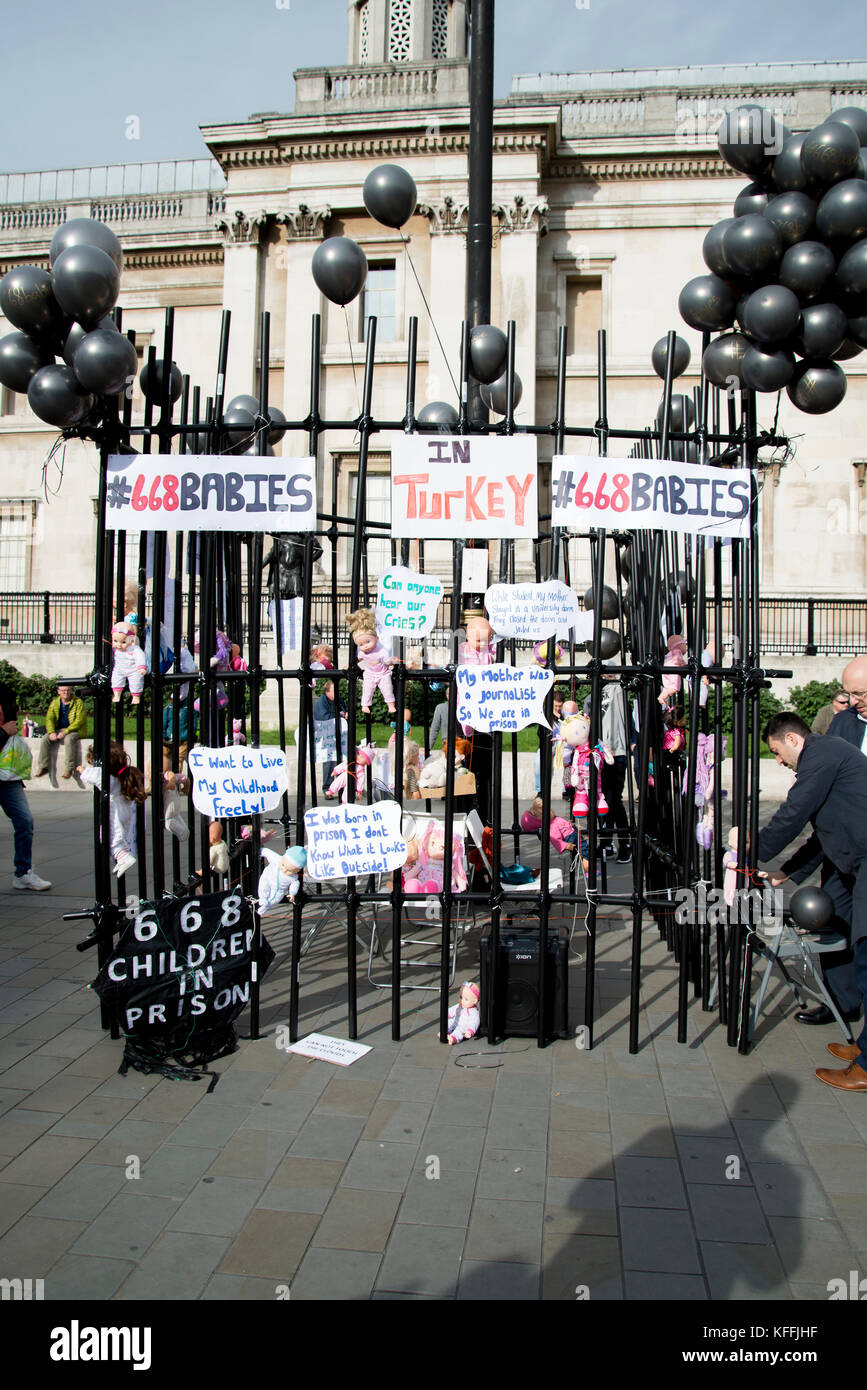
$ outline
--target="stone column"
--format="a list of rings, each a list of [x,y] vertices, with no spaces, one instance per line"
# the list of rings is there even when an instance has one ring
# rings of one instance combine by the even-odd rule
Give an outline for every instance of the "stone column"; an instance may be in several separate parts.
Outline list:
[[[256,376],[261,289],[260,230],[266,219],[265,211],[251,216],[239,211],[232,220],[220,219],[216,224],[224,238],[223,307],[231,311],[229,350],[225,397],[227,403],[236,395],[246,393],[257,395]]]

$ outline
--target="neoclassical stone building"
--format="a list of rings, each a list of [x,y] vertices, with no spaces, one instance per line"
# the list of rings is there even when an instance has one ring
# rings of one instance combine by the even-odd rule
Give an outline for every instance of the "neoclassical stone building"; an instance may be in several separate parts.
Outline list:
[[[213,392],[221,309],[232,311],[228,395],[255,390],[264,364],[271,398],[292,420],[308,411],[311,314],[322,314],[322,413],[329,419],[357,417],[366,317],[378,315],[374,416],[394,420],[404,415],[407,320],[419,316],[418,406],[433,398],[453,400],[463,313],[469,131],[467,0],[352,0],[346,66],[300,70],[294,112],[266,111],[239,123],[203,127],[202,160],[0,176],[0,272],[20,262],[46,263],[50,236],[64,219],[84,215],[105,219],[119,235],[126,253],[120,303],[142,351],[161,342],[164,307],[175,308],[175,359],[205,396]],[[638,429],[653,419],[661,391],[650,365],[650,347],[671,326],[690,340],[696,367],[700,341],[679,319],[676,297],[686,280],[704,271],[700,248],[706,228],[726,214],[743,183],[719,158],[714,134],[724,109],[746,98],[774,108],[792,130],[810,129],[837,106],[867,103],[867,62],[521,75],[494,111],[492,321],[517,321],[517,369],[524,386],[518,422],[553,419],[557,328],[568,329],[567,399],[570,423],[592,424],[596,416],[596,332],[608,330],[609,422]],[[796,440],[796,456],[782,469],[769,471],[762,499],[763,591],[768,594],[860,595],[867,587],[864,465],[865,355],[845,363],[850,386],[843,406],[824,418],[801,415],[783,397],[779,425]],[[62,485],[53,462],[43,480],[43,462],[56,436],[27,409],[26,400],[3,392],[0,420],[0,591],[92,588],[97,472],[93,448],[75,441],[66,448]],[[311,258],[324,236],[355,237],[371,269],[363,296],[344,311],[324,301],[311,278]],[[361,201],[365,176],[384,160],[402,163],[418,184],[418,209],[401,234],[372,222]],[[352,505],[358,449],[350,433],[324,437],[320,477],[337,454],[341,511]],[[387,514],[388,437],[372,445],[369,499],[371,515]],[[258,362],[257,321],[263,308],[271,314],[270,361]],[[777,397],[760,397],[760,424],[771,425]],[[428,548],[428,568],[446,565],[444,545]],[[301,435],[284,439],[282,453],[304,451]],[[539,458],[550,458],[551,440],[542,440]]]

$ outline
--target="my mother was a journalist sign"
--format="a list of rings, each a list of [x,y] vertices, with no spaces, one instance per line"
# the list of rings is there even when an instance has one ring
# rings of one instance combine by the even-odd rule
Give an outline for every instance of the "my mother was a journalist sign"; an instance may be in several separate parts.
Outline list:
[[[750,469],[710,467],[670,461],[556,456],[552,464],[552,526],[578,529],[593,527],[621,530],[654,529],[720,537],[743,538],[748,537],[752,481]]]

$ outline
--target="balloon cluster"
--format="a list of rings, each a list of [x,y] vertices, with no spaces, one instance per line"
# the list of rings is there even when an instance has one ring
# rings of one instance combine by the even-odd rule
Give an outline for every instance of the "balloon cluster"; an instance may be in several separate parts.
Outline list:
[[[764,393],[785,389],[797,409],[814,414],[829,412],[843,400],[847,377],[839,364],[867,347],[867,155],[867,111],[855,107],[838,110],[807,134],[793,135],[765,109],[746,103],[726,114],[718,133],[720,151],[730,166],[753,180],[736,197],[732,216],[717,223],[704,238],[703,256],[710,273],[689,281],[680,293],[679,308],[684,321],[698,331],[725,330],[705,350],[702,363],[707,379],[721,389],[736,384]]]
[[[119,332],[110,314],[118,296],[123,257],[119,240],[107,226],[86,217],[65,222],[55,233],[49,251],[50,270],[31,265],[16,266],[0,280],[0,309],[17,330],[0,340],[0,383],[13,391],[27,394],[30,407],[40,419],[59,428],[69,428],[83,422],[94,408],[96,395],[113,395],[123,390],[138,370],[135,346]]]

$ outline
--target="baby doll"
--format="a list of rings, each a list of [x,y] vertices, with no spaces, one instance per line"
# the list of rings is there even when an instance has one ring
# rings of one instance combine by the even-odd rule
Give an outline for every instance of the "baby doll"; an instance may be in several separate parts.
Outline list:
[[[114,652],[114,658],[111,676],[111,683],[114,704],[121,700],[124,687],[128,681],[132,704],[139,705],[144,685],[144,678],[147,667],[144,651],[138,644],[138,635],[136,625],[128,622],[116,622],[112,628],[111,641]]]
[[[576,828],[564,818],[556,816],[552,808],[550,814],[550,841],[558,853],[572,852],[578,847],[578,833]],[[531,832],[538,832],[542,825],[542,799],[539,795],[534,800],[529,809],[522,814],[520,821],[522,829]]]
[[[487,619],[482,616],[473,616],[466,621],[466,640],[458,646],[458,665],[492,665],[495,659],[496,645],[491,641],[492,629]]]
[[[165,827],[183,844],[189,839],[189,828],[182,816],[180,799],[187,794],[189,787],[188,779],[184,776],[167,770],[163,775],[164,790],[163,805]]]
[[[667,640],[667,653],[664,664],[668,666],[684,666],[686,662],[687,643],[685,638],[679,634],[673,634]],[[682,679],[680,675],[673,672],[662,675],[662,689],[658,698],[659,703],[664,706],[667,702],[670,696],[677,694],[682,688]]]
[[[591,756],[598,770],[603,762],[614,763],[613,755],[608,747],[600,741],[592,750],[589,744],[590,720],[582,714],[576,714],[564,719],[560,727],[555,758],[555,766],[563,767],[563,749],[568,746],[572,748],[571,767],[571,783],[575,790],[572,812],[575,817],[586,817],[589,812],[590,763]],[[599,814],[606,814],[609,808],[599,781],[597,779],[596,806]]]
[[[346,625],[357,648],[359,668],[363,671],[362,712],[369,713],[375,688],[380,689],[390,713],[394,714],[396,710],[392,680],[390,669],[394,664],[394,660],[379,641],[376,631],[374,612],[369,609],[360,609],[347,615]]]
[[[404,739],[403,754],[403,789],[404,797],[408,799],[418,799],[422,796],[419,787],[420,749],[419,745],[416,741],[409,739]]]
[[[229,873],[229,855],[228,848],[223,838],[222,824],[218,821],[213,821],[209,826],[209,863],[211,872],[224,877]]]
[[[286,849],[282,856],[269,849],[263,849],[261,853],[266,865],[259,880],[258,891],[260,916],[264,916],[275,907],[288,895],[291,899],[297,894],[301,886],[301,876],[307,861],[306,851],[300,846],[295,845]]]
[[[129,758],[122,745],[112,742],[109,748],[109,805],[110,849],[114,859],[114,873],[120,879],[136,862],[136,805],[143,805],[147,797],[142,771],[130,764]],[[99,790],[102,784],[101,766],[93,761],[93,746],[87,753],[88,765],[82,765],[77,769],[82,781]]]
[[[404,886],[407,893],[439,892],[443,889],[444,871],[445,840],[442,824],[431,819],[422,835],[418,847],[418,862],[413,870],[404,870]],[[452,846],[452,892],[464,892],[467,886],[462,836],[454,834]]]
[[[466,982],[461,987],[459,995],[459,1003],[451,1007],[448,1012],[448,1028],[447,1039],[449,1046],[476,1036],[480,1024],[480,1013],[479,1009],[480,993],[479,986],[472,982]]]
[[[325,644],[321,644],[311,648],[310,659],[310,664],[311,670],[334,670],[334,649],[330,646]]]
[[[729,833],[728,840],[729,848],[724,855],[722,863],[725,871],[724,882],[724,896],[727,906],[731,907],[734,903],[737,884],[738,838],[738,827],[733,827]]]
[[[139,586],[135,580],[130,580],[125,584],[123,621],[135,625],[138,633],[138,614]],[[174,660],[170,636],[166,625],[163,621],[160,625],[159,668],[161,673],[165,674],[170,670]],[[144,652],[146,669],[150,669],[151,659],[151,623],[146,621],[141,634],[141,645]]]
[[[343,761],[335,766],[327,794],[330,798],[341,792],[341,802],[347,803],[347,784],[350,773],[355,777],[356,787],[356,798],[363,796],[365,788],[365,780],[366,768],[371,765],[373,750],[361,746],[357,751],[355,759],[351,762]]]

